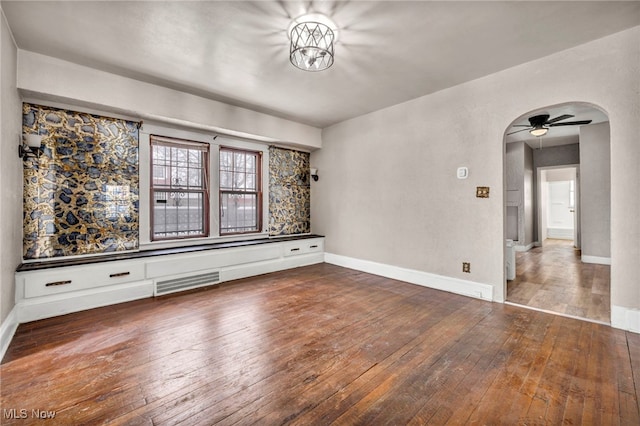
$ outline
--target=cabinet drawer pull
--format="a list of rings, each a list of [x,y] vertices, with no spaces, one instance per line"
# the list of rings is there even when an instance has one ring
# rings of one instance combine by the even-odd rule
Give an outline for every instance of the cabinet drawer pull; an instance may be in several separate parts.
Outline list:
[[[110,278],[119,277],[130,275],[130,272],[120,272],[122,273],[118,273],[110,274]]]
[[[311,245],[310,248],[318,248],[318,245]]]
[[[59,281],[46,283],[45,286],[56,286],[69,284],[73,281],[71,280],[66,280],[62,281]]]
[[[298,251],[301,249],[299,248],[294,248],[290,249],[291,252]]]

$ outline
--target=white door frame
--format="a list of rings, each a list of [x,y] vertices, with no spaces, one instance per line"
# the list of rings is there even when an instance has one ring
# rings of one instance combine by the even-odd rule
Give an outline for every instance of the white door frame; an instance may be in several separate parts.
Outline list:
[[[574,244],[579,249],[580,231],[579,210],[580,206],[579,187],[579,180],[580,164],[568,164],[566,165],[536,167],[537,182],[536,187],[536,199],[537,221],[537,227],[538,233],[537,237],[539,245],[543,245],[544,239],[540,237],[546,233],[543,229],[543,214],[547,213],[542,211],[542,170],[565,169],[570,169],[572,168],[576,170],[576,179],[575,190],[576,196],[574,212]]]

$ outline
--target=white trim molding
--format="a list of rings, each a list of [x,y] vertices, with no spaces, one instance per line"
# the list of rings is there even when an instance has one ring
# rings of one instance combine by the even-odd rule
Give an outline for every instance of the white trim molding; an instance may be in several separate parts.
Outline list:
[[[537,242],[533,242],[527,245],[514,245],[514,247],[515,251],[520,252],[525,252],[530,250],[535,246],[537,246]]]
[[[547,228],[547,238],[559,239],[570,240],[574,239],[574,228]]]
[[[640,333],[640,309],[630,308],[612,305],[611,312],[611,325],[612,327],[636,333]]]
[[[611,259],[610,257],[606,257],[592,256],[582,255],[580,260],[584,263],[599,264],[607,265],[611,265]]]
[[[325,253],[324,260],[328,263],[388,278],[394,279],[435,289],[484,300],[493,301],[493,287],[489,285],[455,278],[438,275],[411,269],[338,255],[330,253]]]
[[[0,326],[0,361],[2,361],[12,339],[16,331],[19,324],[17,320],[17,311],[15,305],[9,314],[5,319]]]

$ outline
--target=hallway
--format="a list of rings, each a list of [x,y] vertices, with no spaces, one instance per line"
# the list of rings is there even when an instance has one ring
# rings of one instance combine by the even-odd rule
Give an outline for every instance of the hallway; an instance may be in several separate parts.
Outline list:
[[[536,247],[526,252],[516,252],[516,279],[507,283],[507,301],[517,304],[610,324],[610,265],[589,264],[580,262],[580,252],[574,249],[573,242],[569,240],[546,239],[542,247]]]

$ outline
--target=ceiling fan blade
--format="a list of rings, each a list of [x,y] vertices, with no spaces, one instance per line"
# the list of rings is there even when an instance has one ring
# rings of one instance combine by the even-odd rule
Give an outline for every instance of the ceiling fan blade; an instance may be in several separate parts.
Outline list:
[[[555,122],[563,120],[574,117],[574,115],[571,115],[565,114],[560,116],[559,116],[549,120],[545,123],[548,124],[555,123]]]
[[[547,125],[550,127],[562,126],[579,125],[584,125],[588,124],[592,122],[592,120],[582,120],[584,121],[579,121],[560,123],[555,123]]]
[[[528,128],[515,131],[507,134],[507,136],[510,135],[524,131],[529,130],[529,127],[531,126],[527,126]]]

